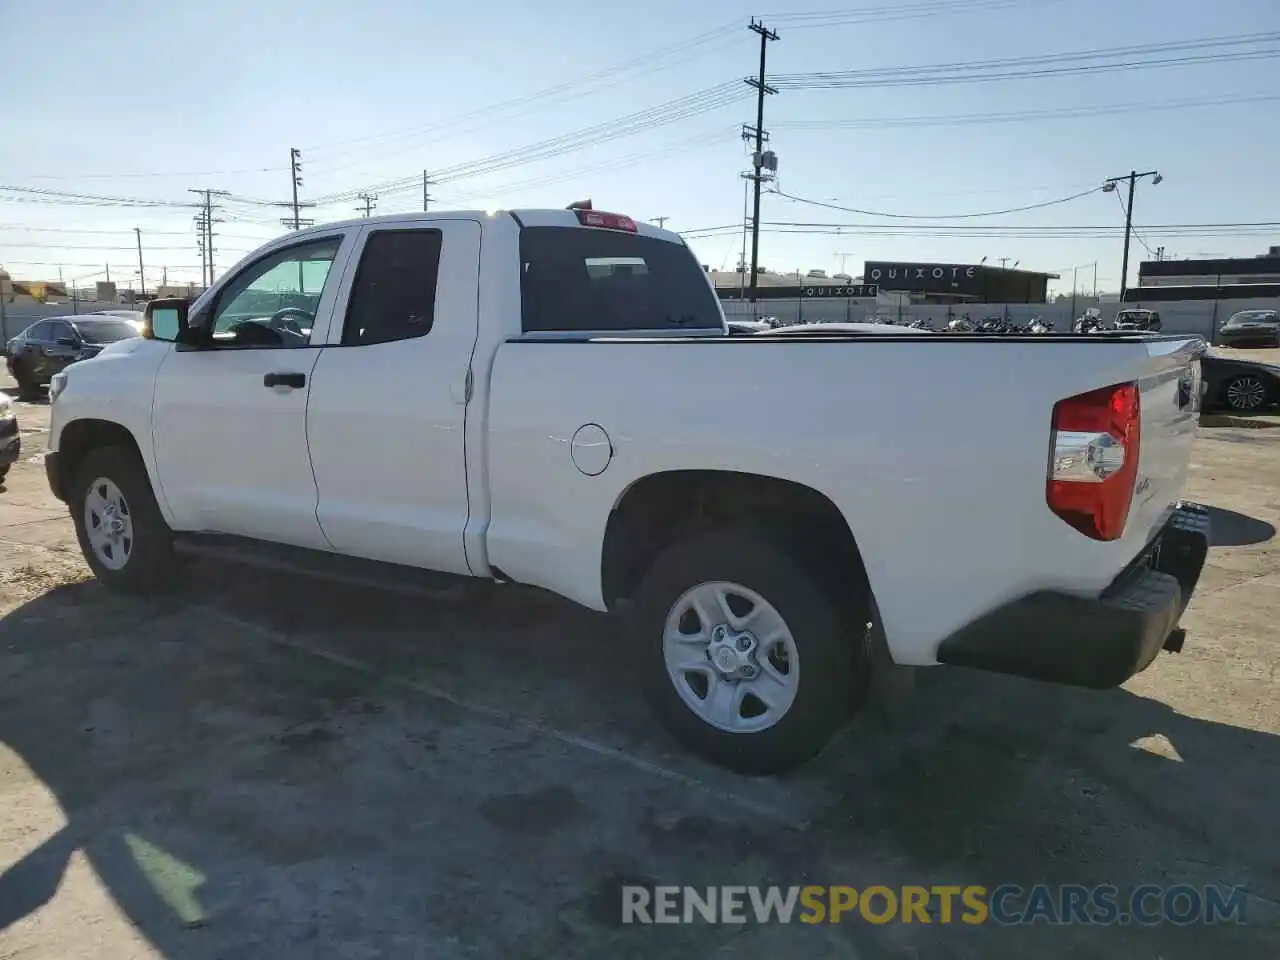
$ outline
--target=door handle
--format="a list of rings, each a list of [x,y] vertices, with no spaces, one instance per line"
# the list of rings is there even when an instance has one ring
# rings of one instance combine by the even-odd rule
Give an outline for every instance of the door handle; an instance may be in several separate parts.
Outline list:
[[[299,372],[285,372],[281,373],[268,373],[263,376],[263,383],[265,387],[270,388],[281,386],[292,389],[303,388],[306,383],[306,374]]]

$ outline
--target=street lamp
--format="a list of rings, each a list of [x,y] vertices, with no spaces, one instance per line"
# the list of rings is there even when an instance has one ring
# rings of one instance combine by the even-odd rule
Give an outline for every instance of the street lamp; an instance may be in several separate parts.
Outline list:
[[[1144,177],[1151,177],[1153,186],[1163,182],[1163,177],[1157,170],[1143,172],[1131,171],[1130,174],[1106,179],[1102,186],[1102,192],[1114,192],[1119,182],[1128,181],[1128,202],[1125,208],[1126,217],[1121,280],[1120,300],[1123,305],[1127,286],[1127,273],[1132,225],[1132,215],[1136,182]]]

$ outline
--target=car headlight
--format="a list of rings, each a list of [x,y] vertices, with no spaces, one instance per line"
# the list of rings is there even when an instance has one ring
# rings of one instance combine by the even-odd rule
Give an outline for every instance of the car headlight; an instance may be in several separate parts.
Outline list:
[[[50,382],[48,390],[49,398],[51,404],[55,402],[66,387],[67,380],[67,376],[65,372],[60,372],[53,375]]]

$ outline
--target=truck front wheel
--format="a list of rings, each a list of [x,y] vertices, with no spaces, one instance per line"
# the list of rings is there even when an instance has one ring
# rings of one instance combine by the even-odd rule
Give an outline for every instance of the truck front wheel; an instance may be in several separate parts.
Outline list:
[[[70,504],[78,540],[86,560],[98,579],[108,588],[126,593],[143,594],[152,592],[166,585],[174,570],[171,533],[159,510],[145,469],[135,452],[117,446],[97,448],[86,454],[76,474]]]
[[[772,774],[794,767],[818,754],[847,719],[866,686],[858,681],[867,667],[865,639],[866,592],[861,585],[844,584],[842,598],[817,563],[806,563],[783,545],[759,534],[707,533],[676,544],[657,559],[635,595],[635,610],[647,697],[664,724],[692,750],[715,763],[745,774]]]

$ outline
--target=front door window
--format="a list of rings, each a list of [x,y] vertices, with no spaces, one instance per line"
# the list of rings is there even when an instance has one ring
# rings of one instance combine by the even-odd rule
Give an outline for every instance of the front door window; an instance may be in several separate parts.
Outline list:
[[[212,314],[211,335],[214,342],[238,346],[283,347],[303,347],[311,345],[317,311],[341,242],[340,236],[317,240],[280,250],[247,267],[219,295]]]

